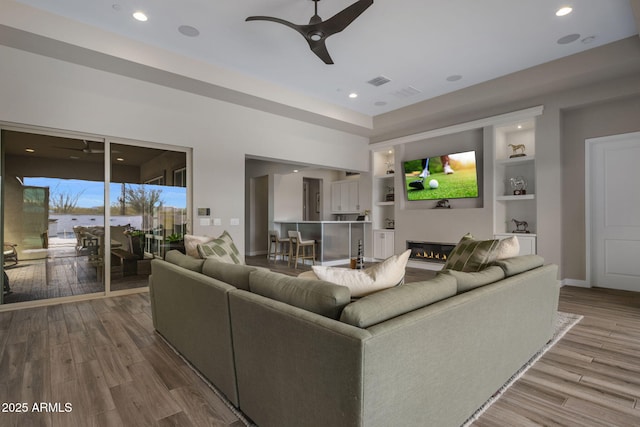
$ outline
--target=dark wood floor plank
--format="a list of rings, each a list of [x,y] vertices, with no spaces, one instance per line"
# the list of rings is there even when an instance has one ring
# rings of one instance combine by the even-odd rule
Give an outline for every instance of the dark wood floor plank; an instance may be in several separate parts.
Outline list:
[[[115,409],[115,405],[109,388],[105,380],[101,366],[97,360],[90,361],[76,364],[78,382],[78,386],[83,397],[83,408],[89,417],[105,412],[108,412]],[[99,416],[96,420],[103,419]],[[105,420],[111,419],[106,417]]]

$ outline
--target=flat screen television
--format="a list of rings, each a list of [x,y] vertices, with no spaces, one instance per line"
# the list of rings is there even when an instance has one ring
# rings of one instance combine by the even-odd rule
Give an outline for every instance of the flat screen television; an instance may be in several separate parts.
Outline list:
[[[405,179],[405,193],[408,201],[474,198],[478,198],[478,182],[475,151],[467,151],[432,157],[416,159],[403,162],[403,167]]]

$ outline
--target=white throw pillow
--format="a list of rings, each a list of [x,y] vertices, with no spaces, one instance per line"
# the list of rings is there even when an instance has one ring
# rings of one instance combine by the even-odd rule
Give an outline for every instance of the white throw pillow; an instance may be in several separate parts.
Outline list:
[[[216,237],[191,235],[186,234],[183,236],[186,254],[195,258],[201,258],[199,253],[197,249],[197,245],[207,243],[213,241]]]
[[[385,289],[396,286],[402,282],[405,274],[405,269],[411,250],[404,251],[404,253],[390,257],[378,264],[363,270],[356,270],[324,266],[313,266],[312,269],[318,279],[348,287],[351,291],[351,297],[360,297]]]
[[[404,252],[393,256],[380,263],[366,269],[369,275],[371,275],[376,283],[380,283],[388,286],[389,287],[399,284],[404,278],[406,266],[411,252],[410,248]]]
[[[519,241],[516,236],[511,236],[511,237],[500,240],[496,249],[496,260],[499,260],[514,257],[519,255],[520,249],[519,245]]]

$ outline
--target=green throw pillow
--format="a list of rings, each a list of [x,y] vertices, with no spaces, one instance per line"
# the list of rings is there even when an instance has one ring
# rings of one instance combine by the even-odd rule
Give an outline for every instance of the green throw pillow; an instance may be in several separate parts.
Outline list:
[[[443,269],[447,269],[466,272],[474,272],[481,271],[496,259],[497,251],[500,241],[498,240],[475,240],[471,234],[465,234],[449,255],[446,263]]]
[[[236,264],[245,264],[229,233],[225,230],[222,235],[210,242],[198,244],[197,248],[201,258],[214,258],[221,262]]]

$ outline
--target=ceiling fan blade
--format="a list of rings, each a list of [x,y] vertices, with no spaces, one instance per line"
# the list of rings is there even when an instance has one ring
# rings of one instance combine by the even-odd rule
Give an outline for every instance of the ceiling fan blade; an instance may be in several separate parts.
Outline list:
[[[358,1],[320,24],[325,38],[342,31],[349,25],[368,8],[373,4],[373,0],[360,0]]]
[[[75,148],[69,147],[57,146],[53,146],[53,148],[59,149],[73,151],[77,151],[82,152],[85,150],[82,148]]]
[[[334,63],[326,47],[325,38],[320,39],[322,40],[317,41],[309,40],[309,44],[313,52],[322,60],[327,64],[334,64]]]
[[[304,36],[305,35],[302,30],[301,26],[297,25],[285,20],[278,18],[266,16],[251,16],[246,18],[245,22],[252,21],[266,21],[275,22],[286,26],[291,28],[295,30]]]
[[[317,0],[314,0],[315,12],[308,25],[297,25],[285,20],[278,18],[266,16],[250,16],[244,21],[256,21],[261,20],[275,22],[289,27],[295,30],[303,36],[308,43],[312,51],[323,61],[327,64],[335,64],[328,52],[325,42],[326,38],[345,29],[354,20],[373,4],[373,0],[360,0],[349,6],[326,21],[322,21],[317,12]]]

